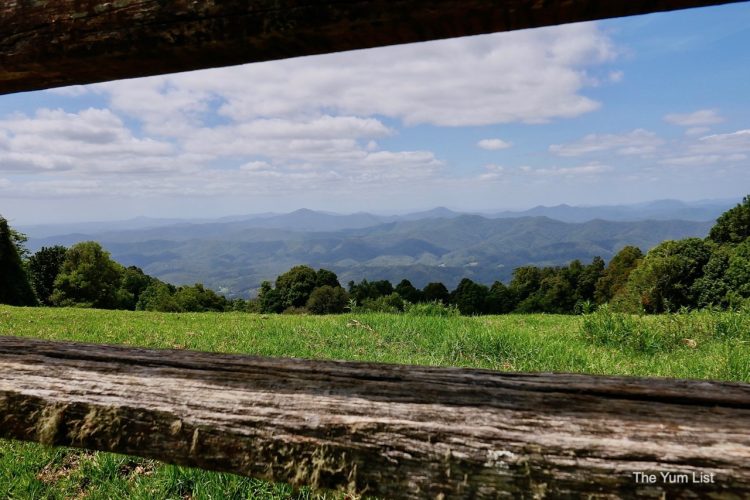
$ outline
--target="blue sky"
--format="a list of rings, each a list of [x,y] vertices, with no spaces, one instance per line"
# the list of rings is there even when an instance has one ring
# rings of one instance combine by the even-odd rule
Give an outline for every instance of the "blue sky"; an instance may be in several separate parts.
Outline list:
[[[625,203],[667,198],[687,200],[741,198],[750,188],[750,2],[723,6],[336,54],[38,92],[0,96],[0,213],[15,224],[120,219],[143,215],[159,217],[205,217],[309,208],[341,212],[368,211],[391,213],[442,206],[463,210],[495,210],[564,203],[580,205]]]

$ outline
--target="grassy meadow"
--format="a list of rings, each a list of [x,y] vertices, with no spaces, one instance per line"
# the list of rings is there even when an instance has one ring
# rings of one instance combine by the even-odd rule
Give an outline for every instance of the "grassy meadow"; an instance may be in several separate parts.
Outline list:
[[[15,308],[0,305],[0,334],[50,339],[119,344],[153,348],[171,348],[275,356],[372,361],[377,362],[486,368],[507,371],[547,371],[689,378],[750,382],[750,312],[700,312],[642,317],[615,314],[605,310],[586,316],[544,315],[540,314],[468,317],[369,313],[328,316],[266,315],[239,313],[163,313],[54,308]],[[239,477],[165,465],[153,461],[108,454],[65,449],[51,449],[34,444],[0,441],[0,498],[317,498],[312,492]]]

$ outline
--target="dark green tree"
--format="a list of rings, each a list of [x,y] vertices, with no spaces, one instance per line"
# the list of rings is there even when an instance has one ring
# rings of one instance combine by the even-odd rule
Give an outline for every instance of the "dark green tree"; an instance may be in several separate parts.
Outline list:
[[[313,314],[334,314],[343,313],[350,297],[347,292],[340,286],[334,287],[327,285],[314,289],[305,307]]]
[[[0,303],[12,305],[23,306],[36,305],[37,302],[30,282],[24,268],[16,246],[13,241],[11,235],[11,231],[6,220],[0,216]]]
[[[27,235],[16,230],[10,227],[10,237],[13,244],[15,246],[19,256],[24,263],[30,255],[27,245],[28,239]]]
[[[409,280],[405,279],[398,283],[394,290],[402,299],[413,304],[423,301],[423,295],[421,291],[415,288]]]
[[[489,291],[487,287],[483,285],[473,282],[471,279],[463,278],[451,295],[451,302],[455,303],[462,315],[478,315],[484,313]]]
[[[293,267],[285,273],[277,277],[275,288],[280,295],[283,306],[283,310],[290,307],[303,307],[307,302],[312,292],[316,287],[318,275],[315,270],[308,266],[301,265]]]
[[[714,242],[720,244],[738,244],[750,237],[750,195],[744,197],[743,201],[735,207],[722,214],[710,231],[708,238]]]
[[[439,302],[447,306],[450,302],[450,293],[444,284],[440,282],[431,282],[424,287],[422,291],[425,302]]]
[[[577,281],[575,285],[576,302],[595,302],[596,283],[604,276],[605,270],[605,265],[604,261],[601,257],[596,256],[589,265],[585,266],[577,277]]]
[[[728,293],[730,289],[727,279],[726,274],[732,256],[734,252],[732,247],[727,245],[721,246],[715,245],[712,250],[711,255],[703,270],[703,276],[696,280],[692,286],[692,292],[697,301],[697,306],[702,308],[707,307],[712,307],[727,308],[729,299]]]
[[[329,286],[335,288],[341,286],[335,273],[329,270],[320,268],[316,274],[316,288],[325,286]]]
[[[509,287],[514,295],[516,300],[519,304],[538,292],[540,288],[542,279],[542,272],[538,267],[532,266],[523,266],[514,269]]]
[[[154,279],[141,293],[138,301],[136,305],[136,310],[149,311],[172,312],[180,312],[180,308],[175,299],[176,288],[158,280]]]
[[[30,280],[35,292],[36,296],[41,303],[48,306],[52,304],[51,297],[54,287],[54,283],[62,267],[67,249],[63,246],[58,245],[50,247],[43,247],[29,258],[27,267]]]
[[[209,289],[206,289],[201,283],[197,283],[191,286],[180,286],[173,296],[178,308],[182,312],[224,312],[228,306],[226,298]]]
[[[643,253],[638,247],[632,246],[625,246],[611,259],[600,278],[596,283],[594,295],[595,302],[599,304],[607,303],[622,292],[628,280],[630,274],[639,264],[643,257]]]
[[[495,281],[488,291],[487,300],[484,310],[489,314],[506,314],[512,312],[516,306],[515,298],[514,295],[510,289],[500,281]]]
[[[280,313],[284,311],[285,307],[283,297],[278,289],[274,289],[269,281],[263,281],[261,284],[261,288],[258,297],[261,312],[266,313]]]
[[[54,283],[54,290],[50,300],[54,305],[63,306],[70,306],[74,305],[106,309],[113,309],[118,307],[118,294],[123,272],[122,266],[112,260],[109,253],[103,249],[98,242],[89,241],[76,244],[67,251],[62,267]]]
[[[666,311],[674,311],[683,307],[694,308],[699,304],[693,284],[703,276],[703,269],[711,255],[711,246],[700,238],[689,238],[678,241],[667,240],[649,251],[641,263],[630,275],[627,285],[635,295],[646,312],[658,313]]]
[[[532,304],[535,308],[534,312],[540,312],[562,314],[568,314],[573,312],[578,298],[576,292],[576,286],[575,279],[579,277],[582,272],[582,267],[577,260],[578,264],[572,273],[566,268],[553,269],[545,273],[546,275],[541,281],[538,293],[533,294],[526,299],[524,306],[524,312],[530,312]]]
[[[120,288],[118,292],[118,296],[119,308],[131,310],[135,310],[136,306],[140,299],[140,296],[152,282],[155,279],[147,275],[139,267],[133,266],[129,266],[123,270]]]
[[[387,280],[373,281],[369,281],[364,278],[361,282],[357,283],[353,281],[349,281],[349,295],[356,300],[358,304],[363,304],[368,300],[374,300],[378,298],[392,294],[394,291],[392,284]]]
[[[750,239],[746,239],[744,242],[738,245],[730,257],[728,266],[725,275],[725,279],[728,289],[727,295],[728,299],[728,305],[735,306],[739,306],[745,304],[750,304],[750,272]]]

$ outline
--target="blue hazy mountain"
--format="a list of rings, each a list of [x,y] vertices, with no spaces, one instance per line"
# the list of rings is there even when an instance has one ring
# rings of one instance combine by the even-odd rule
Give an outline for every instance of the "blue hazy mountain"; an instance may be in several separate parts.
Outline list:
[[[588,263],[595,255],[608,260],[625,245],[636,245],[645,251],[664,240],[706,236],[715,220],[642,220],[624,221],[595,219],[584,222],[565,222],[544,216],[496,217],[462,214],[444,208],[419,214],[380,216],[364,213],[346,215],[300,210],[287,214],[267,214],[210,221],[168,223],[135,229],[121,229],[110,223],[111,230],[40,236],[28,228],[23,228],[30,236],[29,245],[32,250],[55,244],[69,245],[84,240],[99,240],[123,265],[137,265],[147,273],[176,284],[203,283],[230,296],[246,297],[253,294],[263,280],[271,280],[294,265],[301,264],[327,268],[337,272],[342,283],[363,278],[398,280],[406,278],[419,287],[431,281],[441,281],[451,288],[464,276],[486,284],[497,280],[508,281],[514,268],[524,265],[562,265],[576,258]],[[643,208],[650,211],[686,210],[684,205],[667,203],[659,207],[651,204]]]

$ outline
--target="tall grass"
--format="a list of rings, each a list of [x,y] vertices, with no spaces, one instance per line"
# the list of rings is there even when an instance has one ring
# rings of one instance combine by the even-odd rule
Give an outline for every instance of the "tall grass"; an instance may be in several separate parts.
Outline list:
[[[708,311],[693,311],[657,316],[636,315],[612,312],[606,305],[595,312],[584,316],[582,327],[582,335],[592,343],[643,353],[669,352],[682,346],[696,348],[698,344],[713,340],[718,340],[745,343],[750,342],[750,316],[747,312],[733,311],[719,313]]]

